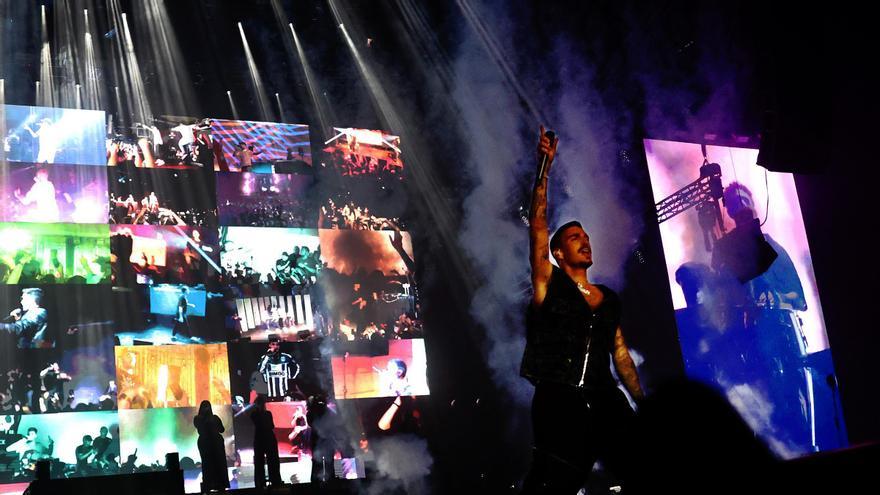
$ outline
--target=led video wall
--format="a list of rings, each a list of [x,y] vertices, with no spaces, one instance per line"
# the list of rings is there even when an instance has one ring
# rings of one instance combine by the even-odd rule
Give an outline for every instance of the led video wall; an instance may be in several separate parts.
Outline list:
[[[33,475],[37,460],[50,460],[53,476],[92,476],[163,469],[166,452],[179,452],[188,492],[199,492],[201,458],[193,420],[201,403],[208,400],[224,427],[223,439],[231,488],[255,486],[253,401],[264,395],[273,418],[285,482],[310,482],[322,467],[336,463],[346,478],[368,475],[372,438],[420,431],[418,398],[429,394],[412,243],[404,225],[406,176],[398,138],[379,131],[341,128],[314,165],[308,126],[167,116],[107,136],[103,112],[6,106],[6,135],[0,173],[0,315],[0,394],[0,491],[20,492]]]
[[[719,389],[747,422],[778,456],[786,458],[846,446],[846,434],[815,276],[794,180],[791,174],[769,172],[756,164],[758,150],[708,145],[704,157],[700,144],[653,140],[644,141],[655,200],[659,205],[677,206],[662,210],[660,229],[681,348],[687,375]]]

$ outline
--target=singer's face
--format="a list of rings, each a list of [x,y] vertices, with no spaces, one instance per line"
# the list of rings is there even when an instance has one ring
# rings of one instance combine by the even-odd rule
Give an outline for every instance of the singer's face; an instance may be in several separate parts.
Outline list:
[[[593,263],[590,239],[586,232],[579,226],[573,225],[565,230],[562,234],[560,246],[553,254],[560,266],[565,265],[581,268],[589,268]]]
[[[21,297],[21,303],[22,309],[26,310],[35,309],[37,306],[35,299],[31,296],[27,294],[23,294]]]

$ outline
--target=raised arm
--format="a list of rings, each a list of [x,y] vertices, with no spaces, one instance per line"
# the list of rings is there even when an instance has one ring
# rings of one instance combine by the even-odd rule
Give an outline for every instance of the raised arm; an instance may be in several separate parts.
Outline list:
[[[402,399],[398,395],[380,419],[378,423],[378,427],[385,432],[391,428],[393,419],[402,404]]]
[[[530,238],[530,260],[533,291],[532,303],[536,306],[541,305],[546,295],[547,287],[552,271],[552,266],[549,259],[549,236],[547,220],[547,186],[549,171],[554,158],[558,142],[558,138],[551,139],[545,135],[544,127],[540,126],[540,140],[538,148],[538,173],[533,192],[529,218]],[[541,174],[541,160],[546,154],[547,162]]]

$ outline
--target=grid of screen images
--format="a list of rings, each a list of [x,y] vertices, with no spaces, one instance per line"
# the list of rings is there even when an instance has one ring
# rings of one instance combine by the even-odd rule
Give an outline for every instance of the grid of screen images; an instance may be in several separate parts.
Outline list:
[[[4,492],[33,480],[36,461],[50,460],[52,477],[93,476],[164,469],[165,454],[178,451],[189,494],[200,490],[201,462],[194,419],[205,400],[224,425],[223,442],[231,489],[252,487],[260,477],[255,471],[253,410],[260,395],[273,416],[283,481],[297,484],[330,477],[363,478],[374,468],[376,440],[400,433],[420,433],[419,398],[428,394],[426,355],[415,280],[412,241],[402,222],[407,204],[401,188],[406,176],[397,137],[380,131],[340,128],[322,151],[324,159],[314,164],[308,126],[165,116],[121,134],[106,135],[104,112],[6,105],[0,172],[0,351],[0,481]]]

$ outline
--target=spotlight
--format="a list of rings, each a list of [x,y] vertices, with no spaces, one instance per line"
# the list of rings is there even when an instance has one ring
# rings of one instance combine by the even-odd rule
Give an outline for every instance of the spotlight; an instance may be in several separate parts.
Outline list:
[[[104,34],[103,37],[106,39],[113,39],[116,35],[116,29],[114,28]]]
[[[231,91],[228,90],[226,91],[227,95],[231,95]]]

